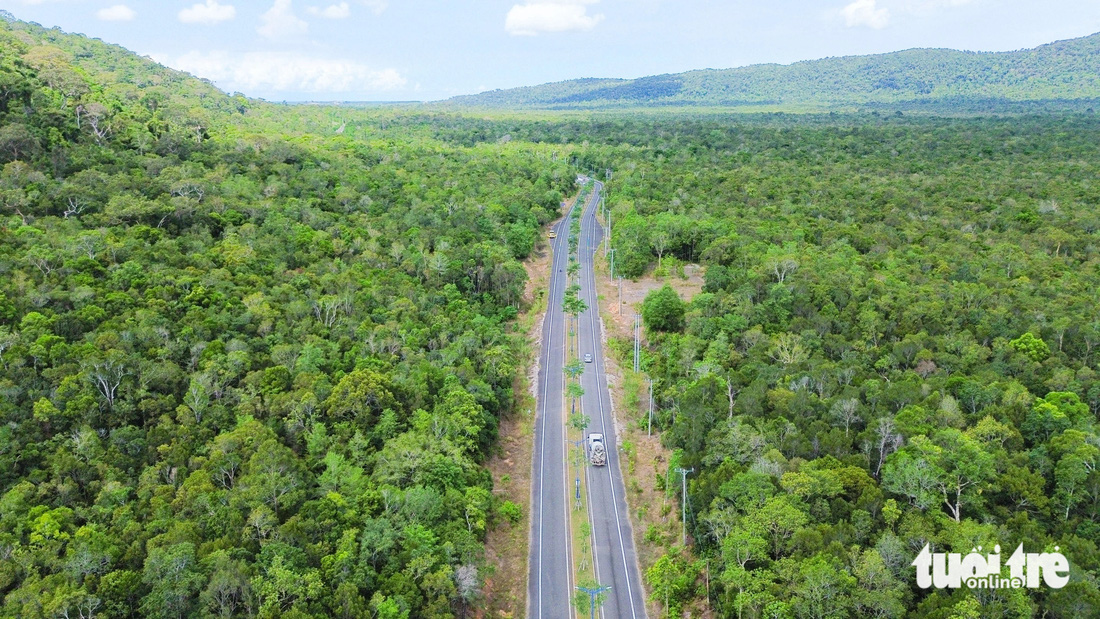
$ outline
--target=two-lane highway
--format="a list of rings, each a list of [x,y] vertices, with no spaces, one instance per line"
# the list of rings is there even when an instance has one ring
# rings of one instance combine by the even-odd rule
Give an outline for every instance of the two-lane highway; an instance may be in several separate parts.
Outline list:
[[[552,241],[554,251],[550,276],[547,313],[544,320],[537,389],[538,398],[533,469],[531,528],[527,616],[534,618],[561,618],[575,616],[570,604],[574,592],[569,524],[571,488],[567,478],[566,457],[568,452],[563,411],[565,318],[561,306],[567,281],[569,216],[553,227],[557,238]],[[611,587],[600,612],[603,618],[646,618],[644,592],[638,566],[617,449],[617,441],[603,359],[602,338],[592,258],[602,238],[602,229],[594,216],[603,185],[597,181],[585,204],[573,206],[583,208],[579,244],[581,297],[589,307],[579,318],[579,354],[591,353],[593,362],[584,364],[582,410],[591,419],[587,432],[603,433],[608,449],[607,466],[586,468],[586,483],[593,539],[594,565],[598,584]]]
[[[579,318],[580,354],[591,353],[594,361],[587,364],[581,379],[585,393],[582,399],[583,412],[591,418],[587,432],[604,434],[608,455],[607,465],[603,467],[588,467],[586,476],[589,502],[589,513],[592,524],[596,574],[599,584],[611,587],[602,609],[603,617],[637,619],[646,617],[645,596],[636,555],[624,484],[619,462],[618,443],[604,363],[600,320],[593,259],[603,237],[603,229],[595,217],[602,184],[596,181],[593,195],[582,215],[579,248],[581,297],[589,307]]]

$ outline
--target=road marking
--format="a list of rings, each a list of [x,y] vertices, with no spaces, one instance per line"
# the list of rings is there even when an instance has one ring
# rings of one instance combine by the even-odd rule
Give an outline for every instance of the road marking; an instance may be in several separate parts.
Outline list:
[[[589,309],[592,328],[590,335],[594,340],[593,344],[594,348],[598,348],[598,354],[594,355],[599,406],[601,421],[601,428],[607,437],[606,422],[606,417],[603,404],[605,390],[601,387],[600,378],[602,374],[600,366],[602,362],[602,337],[596,338],[596,334],[601,334],[598,323],[595,318],[598,308],[598,297],[595,285],[594,269],[589,261],[590,267],[588,281],[593,302],[593,307]],[[622,532],[622,527],[619,515],[618,502],[614,476],[611,469],[610,460],[607,467],[611,487],[613,511],[615,516],[616,525],[627,586],[627,592],[630,605],[632,619],[637,617],[631,581],[631,571],[628,564]],[[594,232],[590,227],[589,232],[589,245]],[[615,456],[615,466],[618,467],[617,450]],[[617,448],[617,435],[614,431],[610,434],[616,437]],[[595,191],[592,196],[598,195],[599,191]],[[595,544],[593,544],[593,553],[595,556]],[[585,216],[582,212],[582,223]],[[602,184],[597,182],[601,190]],[[610,449],[608,449],[610,459]],[[603,612],[601,607],[601,617]]]
[[[546,354],[546,361],[542,366],[544,378],[542,391],[540,419],[542,426],[540,441],[539,466],[539,503],[538,507],[539,517],[537,555],[537,617],[542,617],[543,587],[543,545],[544,519],[543,515],[544,497],[544,477],[546,454],[546,399],[550,376],[551,341],[553,336],[555,273],[556,263],[560,260],[559,251],[554,248],[555,243],[551,242],[551,249],[553,254],[548,291],[548,299],[546,335],[543,341]],[[568,222],[572,207],[564,219],[554,227],[560,229],[563,222]],[[563,457],[563,486],[567,487],[567,475],[564,471],[565,461]],[[572,585],[571,567],[567,572],[567,584]],[[567,547],[567,565],[571,565],[571,549]],[[566,526],[568,530],[568,501],[565,501]],[[561,241],[555,238],[556,245],[561,245]],[[536,507],[532,506],[532,518]]]
[[[546,432],[545,424],[546,388],[548,381],[550,350],[548,345],[544,345],[546,360],[542,367],[544,376],[543,381],[543,390],[538,409],[542,430],[540,439],[539,464],[539,506],[532,506],[532,514],[538,507],[539,515],[538,539],[537,552],[537,616],[541,617],[542,612],[543,554],[543,539],[544,519],[541,514],[544,495],[545,438]],[[552,337],[553,327],[553,300],[554,278],[553,272],[555,256],[551,263],[551,273],[548,296],[547,324],[547,334],[544,342]]]

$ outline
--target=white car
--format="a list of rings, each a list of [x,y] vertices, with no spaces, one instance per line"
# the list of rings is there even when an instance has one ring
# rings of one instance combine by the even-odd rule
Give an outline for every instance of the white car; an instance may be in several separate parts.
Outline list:
[[[587,363],[592,363],[593,359],[593,357],[591,353],[585,353],[583,357],[584,362]]]

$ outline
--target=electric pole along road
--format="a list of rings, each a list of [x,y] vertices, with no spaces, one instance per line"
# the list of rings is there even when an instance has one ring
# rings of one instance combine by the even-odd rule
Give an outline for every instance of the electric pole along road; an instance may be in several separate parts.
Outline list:
[[[541,619],[577,616],[570,603],[576,591],[572,576],[572,561],[569,528],[570,504],[574,488],[567,478],[566,458],[568,451],[563,410],[565,317],[561,306],[567,281],[569,221],[568,215],[553,228],[554,233],[547,312],[544,320],[537,390],[538,397],[533,468],[531,535],[528,587],[528,617]],[[593,256],[604,235],[595,215],[603,185],[597,181],[583,209],[578,250],[580,266],[580,296],[589,308],[579,316],[579,355],[592,354],[592,363],[584,363],[582,410],[591,420],[585,433],[602,433],[607,447],[607,466],[586,466],[585,481],[592,529],[595,571],[598,584],[611,587],[601,608],[601,618],[646,618],[644,592],[637,561],[620,467],[601,344],[602,338],[593,266]]]

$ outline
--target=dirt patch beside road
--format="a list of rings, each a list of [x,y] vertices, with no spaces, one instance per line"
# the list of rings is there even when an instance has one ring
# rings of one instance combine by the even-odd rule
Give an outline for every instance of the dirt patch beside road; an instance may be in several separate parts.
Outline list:
[[[598,277],[598,290],[607,313],[616,326],[626,329],[622,335],[630,337],[633,315],[641,311],[642,302],[651,291],[661,288],[668,283],[686,303],[702,290],[703,285],[702,268],[698,265],[687,265],[683,267],[686,278],[671,274],[661,278],[656,278],[650,273],[641,277],[636,281],[625,278],[621,279],[622,291],[621,313],[619,310],[619,281],[612,282],[608,276],[608,264],[601,251],[597,251],[596,262]]]

